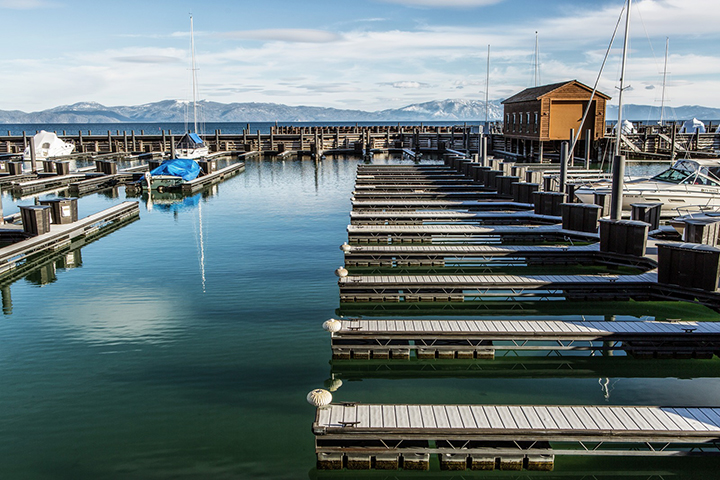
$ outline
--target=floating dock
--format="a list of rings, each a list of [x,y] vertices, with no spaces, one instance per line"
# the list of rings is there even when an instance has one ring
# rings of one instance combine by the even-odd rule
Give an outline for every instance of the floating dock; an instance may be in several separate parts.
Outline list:
[[[219,182],[230,176],[245,170],[245,162],[236,162],[226,167],[205,175],[199,177],[191,181],[185,182],[181,185],[180,189],[181,193],[190,195],[199,191],[208,186]]]
[[[535,214],[531,211],[496,211],[480,213],[476,212],[452,211],[443,210],[414,212],[404,210],[375,212],[362,210],[350,212],[351,225],[417,225],[449,223],[505,225],[516,224],[530,225],[547,224],[556,224],[561,221],[560,217]]]
[[[438,455],[441,469],[450,470],[522,470],[553,470],[555,455],[642,456],[718,455],[720,442],[720,408],[693,408],[648,406],[458,405],[393,405],[344,403],[318,408],[312,427],[315,437],[318,469],[387,469],[426,470],[430,469],[430,455]]]
[[[350,224],[347,228],[349,243],[374,243],[378,244],[401,243],[409,243],[462,242],[467,243],[488,242],[493,237],[509,241],[537,242],[551,240],[558,242],[562,242],[569,238],[576,240],[596,242],[599,238],[598,233],[572,231],[565,229],[560,225],[487,226],[471,225],[356,225]]]
[[[42,255],[55,252],[61,249],[69,247],[76,240],[82,238],[88,239],[102,234],[107,230],[139,217],[139,209],[138,202],[125,202],[81,219],[75,222],[66,224],[52,224],[50,232],[32,237],[12,244],[6,247],[0,248],[0,276],[4,275]],[[16,235],[14,230],[11,234]]]
[[[468,159],[445,158],[451,167],[359,166],[347,243],[341,246],[346,264],[337,270],[340,304],[360,315],[383,310],[454,313],[456,309],[475,314],[504,305],[508,311],[527,302],[631,300],[685,300],[720,309],[717,273],[720,269],[720,250],[705,246],[648,242],[649,222],[600,220],[604,205],[590,206],[566,203],[566,194],[539,191],[540,184],[525,182],[494,165],[482,181],[475,177],[478,198],[465,197],[458,185],[469,185],[456,175],[481,172]],[[555,455],[650,456],[654,455],[720,455],[720,408],[686,408],[679,406],[438,405],[333,403],[317,408],[314,426],[318,469],[384,469],[429,470],[433,454],[443,470],[553,470]],[[720,323],[672,320],[622,321],[564,321],[553,319],[440,318],[392,319],[347,318],[323,324],[331,333],[333,372],[345,378],[384,378],[428,376],[503,376],[509,369],[505,361],[496,375],[492,365],[510,354],[536,362],[540,353],[564,358],[554,371],[543,370],[545,377],[561,376],[569,358],[583,358],[585,377],[595,358],[643,362],[674,359],[697,364],[720,354]],[[512,363],[513,376],[528,375],[526,370]],[[442,175],[453,175],[452,181],[443,183]],[[712,375],[706,363],[703,374]],[[562,266],[580,266],[573,271]]]
[[[709,358],[720,353],[720,322],[607,321],[497,320],[463,320],[459,319],[425,320],[383,320],[347,319],[341,321],[343,327],[333,334],[331,343],[333,359],[408,359],[412,356],[421,359],[470,359],[474,358],[493,359],[496,351],[537,352],[583,352],[602,353],[619,350],[640,358]]]
[[[338,279],[341,302],[461,302],[491,300],[517,301],[529,297],[539,301],[555,298],[568,299],[613,299],[650,298],[652,285],[657,285],[657,272],[649,272],[637,275],[598,274],[590,275],[468,275],[354,275]]]

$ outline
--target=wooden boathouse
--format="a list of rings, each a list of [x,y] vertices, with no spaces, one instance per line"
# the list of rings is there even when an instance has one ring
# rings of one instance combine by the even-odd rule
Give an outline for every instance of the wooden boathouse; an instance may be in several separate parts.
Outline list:
[[[537,158],[541,159],[546,146],[550,152],[556,150],[560,141],[570,141],[571,133],[582,129],[580,139],[585,140],[586,158],[589,151],[591,142],[601,139],[605,134],[605,117],[606,105],[610,97],[600,92],[595,92],[587,117],[581,128],[580,123],[592,94],[593,89],[575,80],[526,89],[504,100],[504,150],[515,155],[532,159]]]

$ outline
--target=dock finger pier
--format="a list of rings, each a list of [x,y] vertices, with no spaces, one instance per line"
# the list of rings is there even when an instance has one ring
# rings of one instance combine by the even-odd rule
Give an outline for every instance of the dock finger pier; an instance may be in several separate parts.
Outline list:
[[[582,357],[585,365],[598,361],[656,362],[660,370],[664,361],[707,361],[720,354],[720,322],[666,317],[588,319],[581,315],[551,315],[552,308],[611,301],[634,306],[649,302],[684,302],[719,311],[720,250],[713,245],[689,243],[668,228],[639,214],[662,205],[643,205],[627,220],[606,219],[603,205],[578,204],[568,195],[551,190],[551,182],[532,182],[539,177],[531,166],[447,151],[441,162],[359,163],[346,242],[341,247],[345,263],[338,268],[339,316],[322,324],[329,335],[333,379],[345,372],[390,372],[394,365],[417,363],[438,377],[443,375],[443,364],[465,366],[463,377],[484,375],[485,369],[469,367],[497,362],[498,357]],[[318,469],[441,470],[554,470],[556,456],[687,456],[720,454],[720,410],[719,406],[644,405],[467,404],[462,397],[450,404],[417,404],[412,389],[403,393],[404,403],[359,403],[344,399],[339,383],[329,391],[315,390],[307,398],[317,407],[312,425]],[[368,365],[366,370],[349,366]]]

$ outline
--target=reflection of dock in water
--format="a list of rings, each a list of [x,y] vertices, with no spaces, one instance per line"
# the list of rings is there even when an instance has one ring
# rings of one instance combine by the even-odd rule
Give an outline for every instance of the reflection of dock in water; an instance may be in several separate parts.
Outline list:
[[[12,302],[10,288],[11,284],[24,277],[30,282],[37,285],[45,285],[56,281],[57,269],[79,268],[82,264],[81,248],[90,243],[121,228],[131,222],[139,218],[139,210],[137,202],[123,202],[123,203],[69,224],[52,224],[50,232],[35,236],[0,249],[0,290],[2,294],[3,313],[8,314],[12,312]]]
[[[556,357],[509,356],[498,357],[493,360],[428,360],[418,359],[407,361],[377,360],[331,360],[331,376],[343,380],[449,378],[597,378],[716,378],[720,363],[718,359],[704,360],[679,360],[635,359],[627,356],[607,357]]]

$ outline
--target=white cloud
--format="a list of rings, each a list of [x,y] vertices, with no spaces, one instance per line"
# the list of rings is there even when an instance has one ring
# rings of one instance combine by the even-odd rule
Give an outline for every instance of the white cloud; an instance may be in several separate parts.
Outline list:
[[[462,7],[466,8],[471,7],[480,7],[499,3],[504,0],[382,0],[388,3],[394,3],[409,6],[446,8],[449,7]]]
[[[266,29],[262,30],[250,30],[230,32],[220,34],[220,36],[228,38],[256,40],[264,40],[286,42],[315,43],[327,43],[336,41],[340,39],[340,35],[329,31],[308,29]]]
[[[176,63],[184,61],[177,57],[166,56],[162,55],[136,55],[134,56],[122,56],[113,58],[115,61],[128,63],[151,64],[155,64]]]
[[[253,30],[226,33],[205,31],[206,41],[197,42],[200,93],[222,102],[269,102],[382,110],[415,102],[485,94],[486,45],[491,44],[490,99],[505,98],[533,84],[534,31],[540,31],[541,83],[552,83],[574,78],[592,87],[621,8],[617,5],[571,10],[527,24],[486,22],[471,26],[436,24],[387,29],[381,24],[342,30],[342,35],[328,30],[281,29]],[[189,98],[189,53],[182,40],[174,41],[179,48],[132,47],[88,52],[67,51],[67,55],[54,58],[7,58],[0,73],[0,82],[7,90],[19,93],[5,100],[2,108],[28,109],[27,104],[43,108],[93,98],[105,104],[134,104],[166,98]],[[658,54],[665,40],[664,28],[685,32],[671,40],[667,97],[676,105],[693,104],[720,105],[720,55],[711,47],[719,40],[714,26],[720,22],[720,14],[709,7],[709,0],[697,0],[680,6],[680,0],[637,0],[645,24]],[[646,89],[646,85],[662,85],[662,59],[658,60],[649,48],[640,21],[633,25],[627,76],[628,84],[637,87],[626,98],[629,103],[656,103],[660,88]],[[615,99],[621,38],[617,42],[598,88]],[[254,41],[222,41],[222,37]],[[145,44],[166,44],[150,38]],[[47,79],[46,71],[53,71],[52,83]],[[674,15],[679,25],[668,25]],[[144,69],[143,63],[156,66]]]
[[[393,88],[402,89],[417,89],[426,87],[429,85],[418,82],[412,81],[403,81],[399,82],[395,82],[391,84]]]

